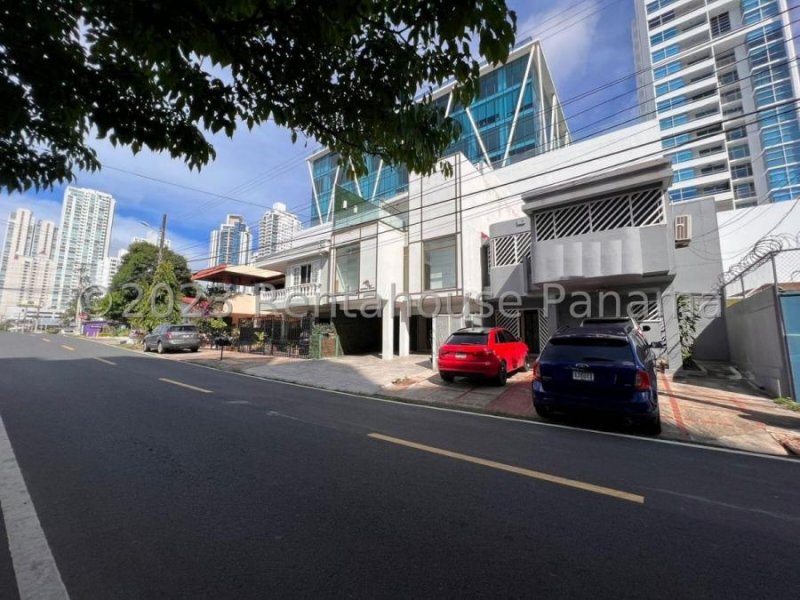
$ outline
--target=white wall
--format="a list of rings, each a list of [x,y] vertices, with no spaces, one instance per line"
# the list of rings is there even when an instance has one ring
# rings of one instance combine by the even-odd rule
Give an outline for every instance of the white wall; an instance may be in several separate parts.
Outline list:
[[[725,271],[746,256],[758,241],[765,236],[784,236],[787,248],[793,239],[800,243],[800,208],[797,201],[788,201],[717,213],[720,241],[720,255]]]

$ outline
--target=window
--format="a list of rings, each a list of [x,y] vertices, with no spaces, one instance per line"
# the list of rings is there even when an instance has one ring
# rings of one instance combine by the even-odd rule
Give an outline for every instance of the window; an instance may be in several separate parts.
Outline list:
[[[727,170],[725,163],[720,163],[712,165],[705,166],[700,169],[700,175],[703,176],[710,175],[715,173],[722,172]]]
[[[752,176],[753,174],[751,163],[747,162],[740,165],[733,166],[731,170],[731,174],[733,179],[748,177]]]
[[[673,176],[673,181],[678,182],[685,181],[694,177],[694,169],[690,168],[688,169],[682,169],[674,171]]]
[[[748,157],[750,156],[749,148],[748,144],[729,148],[728,155],[731,160],[735,160]]]
[[[659,80],[679,71],[681,68],[681,61],[674,61],[654,70],[654,79]]]
[[[654,46],[670,39],[678,35],[678,31],[676,27],[672,27],[662,32],[657,34],[650,37],[651,46]]]
[[[450,336],[446,341],[445,344],[450,345],[486,345],[488,342],[488,334],[484,333],[465,331],[457,331]]]
[[[686,96],[676,96],[676,97],[657,103],[657,112],[664,112],[684,105],[688,102]]]
[[[360,244],[356,243],[336,248],[335,277],[336,275],[335,288],[336,293],[351,293],[359,291],[360,261]]]
[[[728,130],[726,133],[726,139],[729,141],[746,138],[747,132],[745,126],[741,126],[736,128]]]
[[[689,117],[687,113],[682,114],[660,120],[660,129],[664,130],[681,125],[685,124],[689,122]]]
[[[775,0],[742,0],[743,21],[746,26],[763,20],[769,17],[777,15],[779,11],[778,5]]]
[[[682,78],[678,77],[662,84],[656,86],[656,96],[660,96],[675,90],[682,88],[685,84]]]
[[[731,25],[729,13],[726,12],[715,16],[710,19],[710,24],[712,37],[717,37],[731,30]]]
[[[456,287],[456,240],[454,235],[449,237],[425,241],[423,245],[424,249],[424,289],[428,290],[447,289]]]
[[[688,133],[678,135],[662,139],[662,144],[664,148],[671,148],[680,145],[688,143],[690,141],[690,137]]]
[[[550,340],[541,357],[541,361],[564,362],[592,362],[596,361],[607,362],[633,362],[633,354],[629,343],[626,339],[608,338],[584,338],[570,337],[556,338]]]
[[[669,155],[669,157],[673,165],[688,161],[693,159],[693,154],[692,150],[685,150]]]
[[[719,75],[719,81],[721,85],[727,85],[738,81],[738,74],[736,70],[732,70],[727,72],[726,72]]]
[[[303,284],[316,283],[317,277],[317,271],[314,265],[309,263],[307,264],[300,265],[292,267],[292,285],[299,285]]]
[[[677,0],[655,0],[655,1],[648,3],[646,7],[648,14],[659,10],[671,4]]]
[[[756,194],[754,184],[752,183],[745,183],[734,186],[734,194],[736,199],[743,199],[755,197]]]
[[[653,64],[656,63],[676,55],[680,52],[680,47],[678,44],[674,44],[666,48],[652,53],[651,55]]]
[[[699,150],[698,155],[702,157],[702,156],[708,156],[706,155],[718,153],[723,151],[723,145],[715,145],[711,146]]]
[[[675,19],[675,14],[673,10],[670,10],[655,18],[650,20],[648,24],[649,29],[655,29],[662,26],[667,23]]]
[[[669,192],[670,200],[674,202],[678,202],[687,200],[695,198],[698,196],[698,191],[696,187],[688,187],[677,190],[673,190]]]
[[[716,62],[717,68],[721,68],[728,65],[732,64],[736,62],[735,51],[731,50],[722,54],[718,54],[716,57]]]

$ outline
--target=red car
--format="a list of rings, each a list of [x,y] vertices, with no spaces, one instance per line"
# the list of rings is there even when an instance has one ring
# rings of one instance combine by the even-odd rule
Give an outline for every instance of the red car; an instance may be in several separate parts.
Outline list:
[[[486,328],[475,327],[461,329],[453,333],[439,349],[438,368],[441,378],[446,382],[452,382],[455,376],[475,377],[475,376],[491,378],[499,385],[505,385],[508,374],[519,370],[527,372],[530,368],[527,345],[503,328]]]

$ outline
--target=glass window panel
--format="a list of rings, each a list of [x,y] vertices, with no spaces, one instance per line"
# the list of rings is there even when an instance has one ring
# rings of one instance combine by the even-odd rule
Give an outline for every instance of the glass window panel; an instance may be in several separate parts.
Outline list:
[[[446,289],[456,287],[456,240],[453,236],[423,242],[424,250],[424,289],[429,290]]]

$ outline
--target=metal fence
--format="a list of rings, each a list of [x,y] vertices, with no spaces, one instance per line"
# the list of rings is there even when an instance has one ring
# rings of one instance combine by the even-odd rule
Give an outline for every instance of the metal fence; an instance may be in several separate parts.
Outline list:
[[[800,248],[789,248],[770,253],[726,281],[723,286],[726,300],[728,303],[746,298],[756,293],[775,285],[787,291],[800,290]]]
[[[732,360],[739,367],[752,375],[756,381],[774,395],[782,396],[789,395],[796,400],[800,381],[800,248],[786,248],[764,252],[745,267],[728,276],[723,285],[727,326]]]
[[[259,353],[268,355],[310,358],[311,333],[314,319],[308,318],[291,319],[278,317],[273,319],[268,318],[262,319],[254,326],[241,327],[237,344],[239,351]]]

